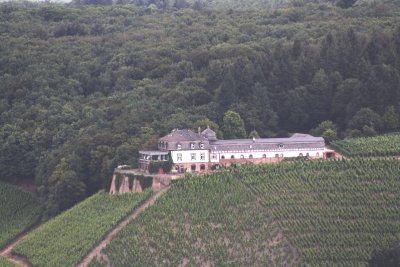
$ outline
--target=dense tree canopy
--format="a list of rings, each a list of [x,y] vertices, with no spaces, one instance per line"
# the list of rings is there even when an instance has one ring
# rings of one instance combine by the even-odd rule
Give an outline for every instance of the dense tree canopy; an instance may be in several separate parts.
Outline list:
[[[338,135],[343,136],[349,126],[355,134],[365,134],[398,128],[400,92],[400,8],[397,1],[383,1],[370,3],[366,1],[289,1],[230,1],[226,6],[220,1],[111,1],[82,1],[65,5],[42,3],[1,3],[0,9],[0,180],[35,179],[38,192],[52,214],[108,185],[113,168],[119,164],[137,164],[137,150],[154,148],[157,138],[175,128],[194,128],[213,122],[226,132],[224,114],[229,110],[238,114],[243,121],[245,133],[236,137],[244,136],[254,130],[262,137],[281,136],[286,132],[307,132],[328,119],[337,126]],[[363,119],[372,114],[374,124]],[[247,8],[237,8],[241,2]]]

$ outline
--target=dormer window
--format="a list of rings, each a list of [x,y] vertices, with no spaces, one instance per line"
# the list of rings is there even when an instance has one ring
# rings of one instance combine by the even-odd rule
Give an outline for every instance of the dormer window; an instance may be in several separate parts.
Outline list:
[[[203,149],[204,149],[205,146],[204,143],[200,143],[200,148]]]
[[[191,149],[195,149],[195,143],[191,143],[190,145]]]
[[[177,148],[179,151],[182,147],[181,144],[177,144]]]
[[[281,150],[284,146],[281,142],[279,145],[278,143],[278,148],[281,148]]]

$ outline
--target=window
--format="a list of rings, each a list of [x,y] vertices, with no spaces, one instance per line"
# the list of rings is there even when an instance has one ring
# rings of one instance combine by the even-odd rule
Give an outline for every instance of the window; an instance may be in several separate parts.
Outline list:
[[[191,149],[195,149],[195,143],[191,143],[190,145]]]
[[[236,157],[233,155],[231,155],[231,159],[234,159]]]
[[[243,159],[244,157],[244,155],[240,155],[240,158]]]
[[[196,153],[191,153],[191,159],[192,161],[196,160]]]
[[[253,157],[252,153],[251,155],[250,153],[249,158],[252,159]]]
[[[225,159],[225,156],[221,156],[221,159]]]
[[[275,154],[275,157],[278,158],[279,156],[279,154]]]
[[[316,157],[319,157],[319,152],[317,152],[316,155]]]
[[[205,171],[205,166],[206,165],[202,164],[200,166],[200,171]]]
[[[186,172],[186,170],[184,166],[182,165],[179,166],[180,171],[178,172],[182,173]]]
[[[306,157],[309,157],[309,153],[306,153]]]
[[[177,148],[179,151],[182,147],[181,144],[177,144]]]
[[[177,153],[177,161],[182,161],[182,153]]]
[[[205,153],[200,153],[200,160],[205,160]]]
[[[217,155],[216,154],[212,154],[211,157],[213,160],[217,160]]]
[[[281,156],[279,157],[283,158],[284,157],[283,153],[279,155]]]
[[[303,153],[299,153],[299,156],[302,157],[303,155]]]
[[[266,154],[264,154],[263,153],[262,158],[266,158]]]
[[[205,147],[203,143],[200,143],[200,148],[203,149],[205,148],[203,147]]]

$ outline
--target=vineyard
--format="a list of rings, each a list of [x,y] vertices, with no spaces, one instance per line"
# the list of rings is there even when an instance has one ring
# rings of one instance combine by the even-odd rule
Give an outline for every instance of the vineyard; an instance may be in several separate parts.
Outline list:
[[[400,203],[400,178],[400,162],[396,160],[378,159],[355,159],[351,160],[334,161],[288,162],[275,165],[260,165],[246,166],[200,177],[179,180],[159,201],[121,231],[103,251],[113,266],[200,266],[361,266],[365,266],[374,249],[382,248],[400,238],[400,214],[398,210]],[[91,266],[107,266],[104,258],[93,259]]]
[[[0,248],[4,246],[14,239],[19,234],[33,225],[39,220],[43,209],[39,202],[32,194],[23,191],[14,186],[0,182]]]
[[[96,194],[51,220],[32,232],[14,248],[13,252],[25,256],[35,266],[49,267],[58,266],[76,266],[83,257],[119,222],[146,200],[152,194],[151,190],[145,190],[144,192],[135,194],[126,194],[115,196],[102,192]]]
[[[400,134],[392,134],[382,135],[374,137],[367,137],[346,139],[332,142],[331,145],[333,148],[337,150],[344,155],[349,157],[362,156],[366,157],[383,156],[400,156]]]
[[[3,267],[16,267],[16,266],[13,262],[9,261],[6,257],[0,256],[0,266]]]

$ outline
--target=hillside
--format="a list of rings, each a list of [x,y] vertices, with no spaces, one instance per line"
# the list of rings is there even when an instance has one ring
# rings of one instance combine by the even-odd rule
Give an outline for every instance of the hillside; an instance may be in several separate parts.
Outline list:
[[[5,267],[16,267],[16,265],[15,264],[4,257],[2,256],[0,256],[0,266]]]
[[[398,128],[398,104],[400,100],[400,9],[398,1],[360,4],[348,9],[341,8],[328,2],[314,3],[296,1],[291,4],[281,6],[272,12],[261,8],[237,9],[220,7],[159,9],[130,5],[61,5],[42,3],[0,3],[0,176],[2,180],[35,179],[38,193],[46,208],[46,216],[52,216],[101,189],[109,186],[112,170],[119,164],[137,165],[138,149],[154,149],[157,138],[176,128],[197,128],[208,124],[218,126],[224,135],[224,113],[230,110],[237,112],[243,120],[247,134],[254,130],[262,137],[287,136],[289,132],[307,132],[325,120],[331,120],[337,125],[339,136],[382,132]],[[372,123],[368,116],[375,117]],[[360,116],[368,117],[359,121]]]
[[[15,186],[0,182],[0,248],[1,248],[8,244],[20,234],[38,222],[43,212],[43,206],[40,204],[38,199],[34,197],[31,193],[25,192],[16,187]]]
[[[104,192],[100,192],[94,195],[65,212],[43,224],[38,228],[31,232],[22,240],[18,242],[13,252],[26,257],[33,266],[49,267],[58,266],[76,266],[90,251],[113,227],[144,202],[152,193],[149,189],[141,193],[112,196]]]
[[[400,156],[400,133],[392,133],[391,134],[381,135],[373,137],[369,137],[351,138],[343,140],[339,140],[332,142],[331,146],[336,150],[342,154],[349,157],[389,157]]]
[[[358,159],[336,161],[290,162],[273,165],[250,165],[213,174],[178,180],[158,202],[120,232],[103,251],[103,258],[93,261],[90,266],[107,266],[104,257],[114,266],[183,266],[187,265],[226,266],[365,266],[375,249],[385,248],[400,238],[400,214],[398,214],[400,181],[398,177],[400,162],[396,160],[375,160]]]

